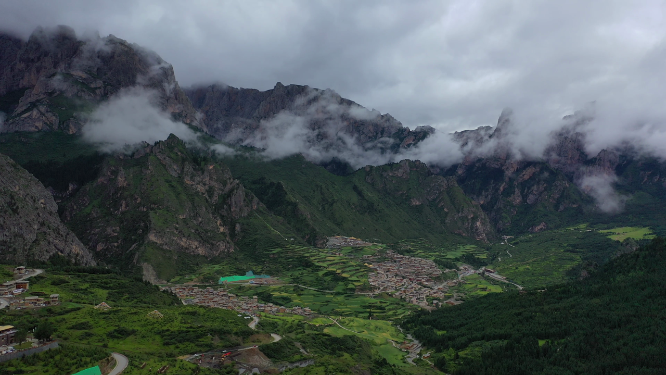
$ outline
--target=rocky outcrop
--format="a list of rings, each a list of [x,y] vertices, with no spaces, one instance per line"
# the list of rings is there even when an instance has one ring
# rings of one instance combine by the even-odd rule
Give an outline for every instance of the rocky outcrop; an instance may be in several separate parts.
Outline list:
[[[50,30],[39,28],[31,35],[28,41],[22,41],[7,35],[0,35],[0,54],[3,69],[0,73],[0,102],[5,103],[1,110],[7,113],[7,118],[1,131],[41,131],[60,130],[70,133],[78,133],[86,121],[86,116],[96,105],[125,88],[139,86],[156,92],[158,105],[177,119],[189,124],[196,124],[195,111],[176,81],[173,68],[153,52],[110,35],[104,38],[98,36],[85,40],[79,40],[71,28],[60,26]]]
[[[59,255],[75,264],[88,266],[95,265],[92,255],[88,250],[70,230],[66,228],[58,216],[58,208],[52,196],[36,178],[9,158],[0,154],[0,257],[5,262],[10,262],[20,264],[33,260],[46,262],[53,257]]]
[[[235,251],[235,243],[243,234],[243,226],[237,222],[258,208],[260,202],[237,181],[233,179],[229,170],[224,166],[205,159],[198,159],[189,152],[182,141],[172,135],[167,140],[151,145],[146,145],[131,156],[120,155],[106,160],[96,180],[84,186],[65,207],[63,218],[98,257],[106,262],[112,263],[124,258],[122,266],[137,265],[154,262],[160,257],[167,257],[178,253],[195,255],[211,258]],[[159,268],[153,264],[159,278],[164,278]]]

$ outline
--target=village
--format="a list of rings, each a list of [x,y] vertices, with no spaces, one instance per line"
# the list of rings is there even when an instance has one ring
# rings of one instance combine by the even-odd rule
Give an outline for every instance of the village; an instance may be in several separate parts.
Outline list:
[[[23,266],[14,268],[13,273],[14,279],[0,284],[0,309],[8,308],[12,310],[18,310],[28,308],[40,308],[48,306],[52,306],[60,304],[59,295],[55,294],[48,295],[40,292],[32,292],[30,296],[22,297],[22,295],[28,291],[30,283],[27,279],[43,272],[43,270],[29,269]],[[17,331],[13,325],[0,325],[0,355],[8,354],[15,351],[14,345],[21,344],[15,340]],[[33,346],[37,346],[36,340],[33,340]]]
[[[338,236],[333,237],[328,237],[326,248],[331,248],[354,247],[361,247],[370,246],[373,244],[354,237]]]
[[[234,310],[247,315],[258,315],[262,313],[269,314],[274,314],[281,313],[308,316],[313,314],[310,308],[304,307],[298,307],[289,308],[282,306],[278,306],[271,303],[259,303],[257,295],[250,298],[246,296],[237,296],[222,288],[215,289],[210,287],[203,289],[191,286],[178,286],[162,288],[172,292],[178,296],[185,304],[190,304]]]
[[[42,272],[42,270],[27,269],[23,266],[19,266],[14,269],[14,280],[5,282],[0,285],[0,308],[8,307],[11,309],[36,308],[57,305],[60,303],[58,294],[52,294],[47,296],[45,293],[37,292],[32,292],[30,296],[21,297],[29,288],[29,282],[27,278],[34,276]]]
[[[376,272],[368,274],[368,282],[375,288],[374,293],[386,292],[395,297],[423,307],[430,307],[427,298],[438,298],[434,304],[439,304],[441,300],[445,299],[448,288],[462,282],[460,279],[445,282],[433,280],[441,277],[442,272],[432,260],[400,255],[390,250],[382,257],[389,259],[384,261],[376,255],[366,255],[362,258],[367,262],[375,262],[371,264],[365,263]]]

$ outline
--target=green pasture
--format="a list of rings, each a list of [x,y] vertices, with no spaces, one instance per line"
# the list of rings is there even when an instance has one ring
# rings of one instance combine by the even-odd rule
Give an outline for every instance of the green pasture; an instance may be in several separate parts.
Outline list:
[[[655,236],[650,228],[642,227],[620,227],[604,230],[599,230],[599,232],[607,234],[610,239],[621,242],[628,238],[636,240],[651,239],[655,237]]]
[[[467,296],[472,297],[479,297],[491,293],[501,293],[511,284],[502,283],[498,281],[492,281],[477,274],[473,274],[464,278],[465,283],[457,286],[450,289],[450,292],[454,292],[463,293]],[[514,288],[512,285],[510,288]]]

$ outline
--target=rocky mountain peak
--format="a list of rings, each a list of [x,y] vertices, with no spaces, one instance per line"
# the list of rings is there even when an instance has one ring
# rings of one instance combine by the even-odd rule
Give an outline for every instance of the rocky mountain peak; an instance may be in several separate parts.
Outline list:
[[[506,137],[513,122],[513,118],[514,114],[513,110],[509,108],[505,108],[501,113],[498,119],[497,124],[491,137],[496,138],[501,138]]]
[[[2,132],[21,131],[60,130],[70,133],[78,133],[86,121],[86,114],[92,112],[97,105],[126,88],[138,86],[156,92],[161,107],[175,118],[189,124],[196,124],[195,112],[176,80],[172,67],[161,59],[156,53],[112,36],[79,39],[71,28],[62,26],[52,29],[37,28],[26,42],[8,35],[0,35],[0,59],[4,68],[0,73],[0,98],[7,116]]]

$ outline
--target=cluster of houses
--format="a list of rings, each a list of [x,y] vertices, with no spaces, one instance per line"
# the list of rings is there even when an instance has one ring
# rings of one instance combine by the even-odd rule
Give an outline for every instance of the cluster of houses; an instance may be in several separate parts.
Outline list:
[[[427,297],[444,299],[449,287],[461,282],[457,280],[445,282],[438,282],[432,279],[441,276],[442,272],[432,260],[401,255],[389,250],[384,257],[388,260],[365,265],[376,271],[368,276],[369,283],[374,287],[376,293],[386,292],[396,297],[424,307],[428,306]],[[366,262],[371,262],[380,260],[377,256],[367,255],[363,257]]]
[[[11,297],[22,294],[24,292],[29,289],[29,281],[23,280],[18,281],[11,281],[5,282],[0,285],[0,296],[5,297]]]
[[[353,247],[357,247],[368,246],[373,245],[360,239],[354,237],[336,236],[333,237],[329,237],[327,243],[326,247],[329,248]]]
[[[19,266],[14,268],[13,272],[15,280],[6,282],[0,284],[0,296],[6,298],[21,294],[22,293],[29,289],[29,281],[23,279],[29,274],[29,270],[24,266]]]
[[[16,309],[42,307],[57,305],[60,303],[58,294],[52,294],[48,296],[44,293],[36,292],[31,292],[32,296],[23,297],[19,297],[29,289],[29,281],[24,279],[30,272],[23,265],[15,268],[13,272],[14,274],[15,280],[6,282],[0,284],[0,297],[4,298],[8,303],[10,309]]]
[[[309,316],[313,314],[310,308],[295,307],[289,308],[268,303],[264,304],[259,302],[257,296],[250,297],[244,296],[237,296],[221,288],[215,289],[210,287],[203,289],[191,286],[175,286],[177,287],[163,288],[174,293],[182,300],[184,304],[190,304],[234,310],[247,315],[256,315],[261,313],[272,314],[282,313]]]
[[[52,306],[60,304],[59,298],[59,294],[51,294],[49,297],[36,295],[25,297],[23,298],[15,297],[11,299],[9,305],[11,310],[12,309],[33,308],[38,307]]]

